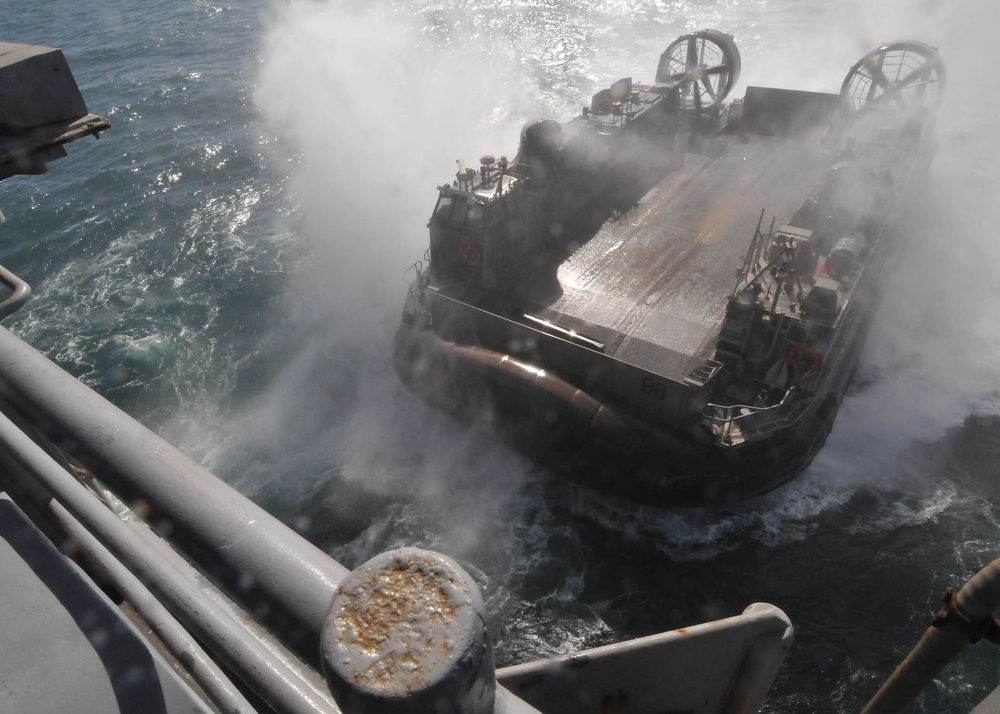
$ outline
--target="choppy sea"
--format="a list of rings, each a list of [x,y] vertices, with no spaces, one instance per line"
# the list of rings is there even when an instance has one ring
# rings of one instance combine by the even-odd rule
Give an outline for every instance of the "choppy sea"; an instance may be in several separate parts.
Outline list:
[[[442,551],[465,563],[484,589],[499,664],[511,664],[736,614],[756,600],[781,606],[796,626],[796,640],[765,708],[769,712],[854,712],[862,706],[924,631],[942,593],[1000,555],[1000,118],[1000,87],[992,47],[1000,10],[983,0],[669,0],[343,1],[149,2],[52,0],[7,9],[0,17],[0,39],[61,47],[92,110],[114,122],[100,140],[78,141],[47,175],[15,178],[0,185],[0,262],[32,283],[35,296],[7,327],[352,567],[391,546],[418,545]],[[938,123],[939,146],[929,198],[909,219],[906,245],[887,274],[884,297],[859,370],[827,445],[804,475],[775,492],[727,510],[664,510],[615,501],[566,485],[489,440],[428,410],[397,383],[389,349],[406,288],[405,270],[424,253],[436,185],[451,180],[457,159],[513,153],[522,122],[537,117],[570,118],[595,90],[625,75],[650,82],[660,53],[677,35],[709,26],[733,33],[744,60],[737,96],[749,83],[835,92],[854,61],[882,41],[917,38],[942,49],[950,86]],[[929,713],[966,711],[1000,683],[1000,650],[978,643],[940,677],[914,708]]]

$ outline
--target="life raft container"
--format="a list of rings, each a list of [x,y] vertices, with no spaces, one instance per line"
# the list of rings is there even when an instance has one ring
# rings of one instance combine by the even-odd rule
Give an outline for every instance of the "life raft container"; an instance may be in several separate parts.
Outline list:
[[[478,268],[482,263],[482,255],[478,247],[471,245],[466,245],[461,250],[462,258],[466,265],[472,268]]]
[[[789,367],[799,372],[808,374],[817,371],[822,364],[822,355],[814,346],[797,343],[789,346],[786,355],[786,361]]]

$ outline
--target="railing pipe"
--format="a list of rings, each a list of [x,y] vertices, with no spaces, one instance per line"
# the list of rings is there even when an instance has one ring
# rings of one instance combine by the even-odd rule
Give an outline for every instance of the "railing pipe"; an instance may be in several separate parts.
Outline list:
[[[86,555],[98,570],[134,607],[175,658],[182,662],[192,677],[217,707],[226,714],[255,714],[256,710],[236,688],[222,670],[204,651],[198,643],[142,583],[110,553],[92,533],[88,530],[58,501],[52,500],[49,507],[55,518]]]
[[[318,664],[319,638],[336,584],[348,575],[347,569],[136,421],[89,389],[4,328],[0,328],[0,393],[38,425],[51,424],[50,436],[96,475],[158,531],[170,531],[172,540],[195,562],[221,582],[235,599],[281,634],[290,647],[311,664]]]
[[[130,570],[165,603],[199,639],[206,643],[225,665],[240,675],[241,679],[278,712],[296,714],[337,713],[339,709],[327,693],[288,667],[277,646],[262,643],[230,612],[209,597],[208,591],[200,587],[192,567],[168,561],[135,534],[131,528],[79,483],[4,415],[0,415],[0,440],[9,456],[59,501],[73,517],[127,564]]]
[[[921,693],[950,661],[956,657],[967,644],[978,640],[981,633],[992,621],[992,613],[1000,607],[1000,559],[996,559],[969,580],[953,598],[946,597],[946,608],[935,618],[935,622],[926,632],[904,661],[883,685],[861,714],[890,714],[901,711]]]

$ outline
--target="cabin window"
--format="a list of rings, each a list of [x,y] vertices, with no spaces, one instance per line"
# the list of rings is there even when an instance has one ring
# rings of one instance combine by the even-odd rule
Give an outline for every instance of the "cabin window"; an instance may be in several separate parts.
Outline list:
[[[452,208],[452,197],[447,195],[441,195],[435,208],[433,215],[440,220],[450,220],[450,216]]]
[[[456,227],[468,227],[474,230],[482,229],[486,221],[486,207],[476,201],[448,195],[441,195],[435,208],[433,218],[439,221],[448,223]]]
[[[484,207],[476,202],[470,202],[467,207],[466,218],[468,224],[470,228],[477,229],[482,227],[484,222]]]

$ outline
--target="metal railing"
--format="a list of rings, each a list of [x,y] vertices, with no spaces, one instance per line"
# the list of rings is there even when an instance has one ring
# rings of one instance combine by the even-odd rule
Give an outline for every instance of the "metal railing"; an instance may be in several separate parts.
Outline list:
[[[777,404],[761,407],[750,405],[721,405],[710,403],[703,407],[702,414],[722,444],[729,445],[735,443],[733,432],[738,426],[743,440],[760,437],[776,430],[787,421],[789,413],[796,404],[795,396],[796,386],[788,389]]]

